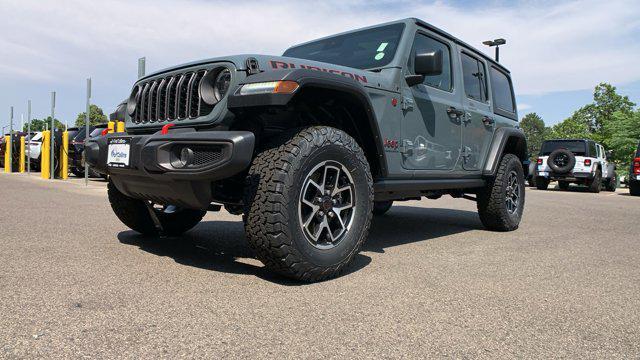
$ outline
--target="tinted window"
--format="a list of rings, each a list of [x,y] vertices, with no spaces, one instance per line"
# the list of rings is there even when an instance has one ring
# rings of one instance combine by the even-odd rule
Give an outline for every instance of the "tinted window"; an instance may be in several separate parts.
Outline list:
[[[513,95],[511,83],[507,75],[493,67],[491,69],[491,82],[493,97],[494,107],[500,110],[512,113],[515,113]]]
[[[404,24],[394,24],[386,26],[354,32],[317,41],[291,48],[285,51],[284,56],[324,62],[361,69],[378,68],[389,64],[394,56],[404,28]]]
[[[552,152],[558,149],[566,149],[578,156],[584,156],[586,153],[586,146],[584,141],[576,140],[578,141],[566,140],[559,140],[557,141],[548,141],[544,142],[541,149],[540,156],[548,156]],[[595,143],[593,151],[595,152]]]
[[[463,75],[464,86],[467,97],[479,101],[484,102],[487,100],[486,85],[486,72],[483,63],[476,59],[464,53],[461,54],[462,59]]]
[[[589,147],[589,156],[591,157],[595,157],[597,153],[597,148],[595,142],[591,141],[589,143],[588,141]]]
[[[417,34],[415,39],[413,48],[409,62],[409,68],[413,74],[414,72],[414,61],[416,53],[428,53],[442,51],[443,55],[443,72],[439,75],[429,76],[425,77],[424,84],[436,88],[447,91],[451,91],[452,87],[451,65],[450,56],[450,49],[446,44],[427,36],[421,34]]]

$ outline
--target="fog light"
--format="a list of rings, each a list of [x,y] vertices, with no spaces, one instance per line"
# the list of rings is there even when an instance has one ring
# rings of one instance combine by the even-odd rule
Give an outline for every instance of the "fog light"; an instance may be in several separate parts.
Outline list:
[[[179,165],[176,167],[182,168],[186,167],[192,164],[194,155],[192,150],[188,147],[184,147],[181,149],[179,161],[177,165]]]

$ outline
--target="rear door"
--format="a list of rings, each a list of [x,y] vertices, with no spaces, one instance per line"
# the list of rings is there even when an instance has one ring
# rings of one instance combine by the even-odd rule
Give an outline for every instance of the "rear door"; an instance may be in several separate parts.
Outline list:
[[[462,149],[463,169],[474,172],[480,172],[482,166],[492,140],[495,126],[495,119],[491,108],[488,85],[487,66],[484,60],[480,57],[463,50],[460,54],[461,60],[464,89],[463,103],[465,114],[463,122],[462,137]]]

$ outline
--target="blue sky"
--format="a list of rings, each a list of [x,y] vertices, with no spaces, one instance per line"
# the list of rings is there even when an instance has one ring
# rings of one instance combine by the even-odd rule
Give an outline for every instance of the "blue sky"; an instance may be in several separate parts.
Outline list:
[[[253,53],[279,54],[290,45],[342,31],[406,17],[419,17],[492,54],[480,44],[483,40],[504,37],[509,43],[501,49],[501,61],[512,71],[521,115],[535,111],[549,124],[557,123],[591,100],[593,87],[600,82],[611,82],[636,103],[640,103],[640,4],[637,0],[585,1],[485,1],[333,0],[314,2],[264,0],[260,1],[148,0],[131,1],[121,0],[85,1],[81,0],[0,0],[0,81],[0,126],[8,124],[9,105],[15,106],[15,122],[20,123],[20,113],[26,114],[27,99],[32,99],[34,117],[48,116],[50,91],[57,91],[56,117],[71,123],[84,108],[85,78],[93,78],[93,101],[108,113],[127,96],[136,77],[137,57],[147,56],[147,70],[151,71],[192,60],[228,54]]]

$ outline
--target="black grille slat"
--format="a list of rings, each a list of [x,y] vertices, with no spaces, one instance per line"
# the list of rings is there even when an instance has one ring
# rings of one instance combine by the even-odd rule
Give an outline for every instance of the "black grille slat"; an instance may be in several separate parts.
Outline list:
[[[196,69],[172,75],[151,79],[137,84],[136,111],[130,118],[135,124],[154,122],[161,122],[173,120],[183,120],[192,119],[210,114],[214,107],[205,103],[202,99],[199,90],[204,77],[211,70],[201,69]]]
[[[158,87],[157,92],[157,106],[156,110],[157,114],[157,121],[161,121],[166,119],[166,83],[166,79],[162,79]]]
[[[157,81],[152,81],[148,94],[148,110],[147,115],[148,113],[147,120],[148,122],[152,122],[156,121],[157,117],[157,111],[156,113],[157,107],[157,85],[158,85]]]
[[[189,89],[189,100],[190,104],[189,107],[189,118],[195,118],[199,116],[199,104],[200,102],[199,87],[201,80],[207,72],[202,70],[196,73],[192,78],[191,83]]]
[[[167,86],[167,106],[166,104],[167,110],[166,109],[167,116],[167,120],[171,119],[175,119],[175,109],[176,95],[176,91],[177,81],[175,76],[171,77]]]
[[[147,122],[147,109],[148,111],[147,100],[148,102],[147,96],[150,84],[148,82],[144,87],[142,91],[141,97],[140,112],[140,122]]]

